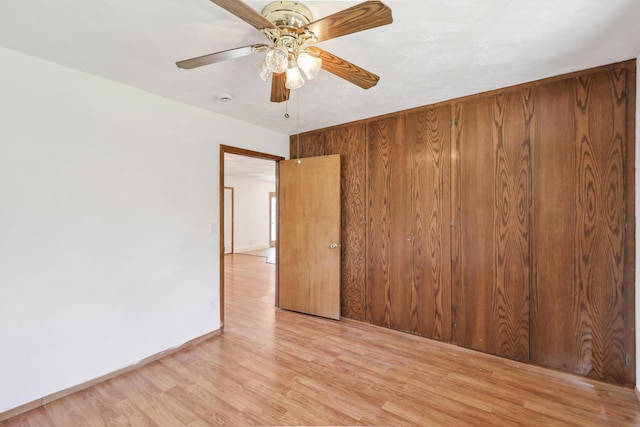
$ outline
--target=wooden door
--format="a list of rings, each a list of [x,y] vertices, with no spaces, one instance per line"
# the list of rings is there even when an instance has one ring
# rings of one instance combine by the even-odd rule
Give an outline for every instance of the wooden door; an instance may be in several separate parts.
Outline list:
[[[455,342],[460,345],[521,361],[529,361],[529,336],[530,240],[529,222],[531,199],[529,129],[532,111],[529,102],[529,89],[524,89],[494,96],[489,96],[457,104],[453,129],[455,133],[453,155],[455,160],[454,177],[454,249],[452,255],[454,304]]]
[[[404,142],[404,115],[397,115],[367,123],[368,159],[368,219],[367,242],[368,251],[367,280],[368,315],[373,324],[403,331],[409,331],[411,322],[412,262],[411,256],[413,243],[410,231],[410,194],[410,185],[408,181],[406,158],[407,146]]]
[[[412,260],[411,271],[411,304],[409,310],[411,315],[409,332],[422,336],[447,342],[451,341],[451,276],[450,253],[451,245],[450,162],[450,106],[445,106],[424,108],[406,114],[405,144],[408,146],[406,164],[410,197],[409,202],[408,219],[412,243],[410,256]]]
[[[625,249],[625,177],[627,141],[626,129],[627,85],[625,69],[603,72],[539,87],[534,90],[536,113],[533,124],[534,184],[533,224],[534,232],[535,279],[532,285],[531,360],[535,363],[615,383],[633,383],[633,331],[625,325],[625,320],[634,313],[624,307],[632,287],[625,289],[624,277]]]
[[[279,267],[278,271],[279,287],[279,307],[285,309],[335,319],[340,319],[340,235],[341,231],[340,216],[340,155],[313,157],[280,162],[279,198]]]
[[[368,313],[371,323],[443,341],[449,341],[451,336],[450,297],[450,272],[449,253],[450,249],[449,156],[450,143],[449,132],[450,111],[448,105],[423,109],[374,121],[367,125],[368,153],[368,270],[367,283]]]

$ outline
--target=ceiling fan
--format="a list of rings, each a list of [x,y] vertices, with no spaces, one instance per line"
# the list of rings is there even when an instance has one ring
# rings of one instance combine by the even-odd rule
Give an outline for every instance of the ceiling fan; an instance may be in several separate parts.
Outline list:
[[[313,79],[322,68],[364,89],[368,89],[376,85],[379,79],[377,75],[317,47],[315,43],[392,23],[391,10],[380,1],[370,0],[312,22],[310,10],[296,1],[275,1],[267,5],[260,14],[241,0],[211,0],[211,1],[264,33],[270,44],[255,44],[214,53],[176,62],[177,67],[189,69],[261,52],[266,52],[265,59],[258,64],[257,71],[264,80],[272,79],[271,102],[282,102],[289,99],[290,90],[300,88],[304,83],[301,71],[306,75],[307,79]]]

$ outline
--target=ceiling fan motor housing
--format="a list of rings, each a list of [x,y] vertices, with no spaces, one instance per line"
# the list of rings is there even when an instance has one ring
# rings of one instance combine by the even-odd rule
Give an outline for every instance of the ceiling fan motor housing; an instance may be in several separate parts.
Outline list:
[[[310,42],[312,43],[316,41],[315,35],[307,30],[299,34],[299,29],[304,27],[312,22],[312,15],[308,8],[301,4],[293,1],[276,1],[270,3],[263,9],[262,14],[265,18],[274,24],[276,28],[268,28],[262,29],[263,33],[272,41],[274,47],[282,48],[288,52],[290,62],[294,64],[302,46]]]
[[[263,8],[262,15],[279,28],[298,29],[312,22],[312,16],[310,10],[299,3],[291,1],[274,1]]]

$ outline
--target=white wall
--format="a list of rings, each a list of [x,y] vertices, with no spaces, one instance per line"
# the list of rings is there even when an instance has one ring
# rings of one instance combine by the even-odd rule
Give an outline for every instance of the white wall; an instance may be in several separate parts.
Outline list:
[[[269,192],[275,192],[275,182],[232,176],[225,176],[225,186],[234,188],[234,252],[250,251],[269,247],[269,201]]]
[[[223,144],[288,156],[288,137],[47,62],[0,47],[0,413],[127,366],[219,328],[219,235],[211,235],[212,223],[219,223],[219,144]]]

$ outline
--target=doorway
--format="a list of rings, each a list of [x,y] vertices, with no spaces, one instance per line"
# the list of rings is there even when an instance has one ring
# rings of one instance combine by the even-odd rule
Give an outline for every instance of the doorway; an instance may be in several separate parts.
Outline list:
[[[228,223],[229,207],[228,193],[225,187],[234,187],[233,196],[233,223],[236,223],[235,219],[241,215],[251,215],[255,209],[251,205],[241,204],[240,189],[227,183],[228,171],[226,169],[236,169],[236,173],[241,180],[248,180],[260,173],[257,161],[272,163],[272,177],[275,190],[267,193],[274,193],[274,202],[277,198],[278,161],[284,160],[284,157],[229,146],[220,145],[220,220],[225,226],[221,227],[220,240],[220,329],[224,333],[224,318],[225,308],[224,304],[225,286],[225,246],[230,245],[234,248],[231,252],[242,251],[242,246],[235,241],[242,238],[240,231],[246,231],[246,227],[241,227],[236,224],[238,232],[227,230],[226,224]],[[274,212],[276,216],[272,219],[271,212],[271,202],[265,212],[265,226],[264,230],[266,234],[264,246],[270,247],[272,241],[277,243],[277,207]],[[245,237],[242,243],[245,247],[253,245],[262,245],[262,241]],[[274,218],[275,237],[271,235],[271,222]],[[233,239],[230,244],[228,237],[229,232],[233,234]],[[232,165],[228,160],[225,168],[225,158],[234,160]],[[267,207],[263,197],[261,205]],[[276,257],[274,269],[278,268]],[[277,282],[276,284],[276,296],[277,294]]]
[[[224,227],[223,236],[223,253],[226,255],[234,252],[233,240],[234,226],[233,220],[234,216],[234,191],[233,187],[224,186],[224,214],[223,221]]]
[[[276,222],[277,214],[277,200],[275,192],[270,192],[269,197],[269,243],[270,247],[275,247],[277,236],[276,238],[277,232]]]

